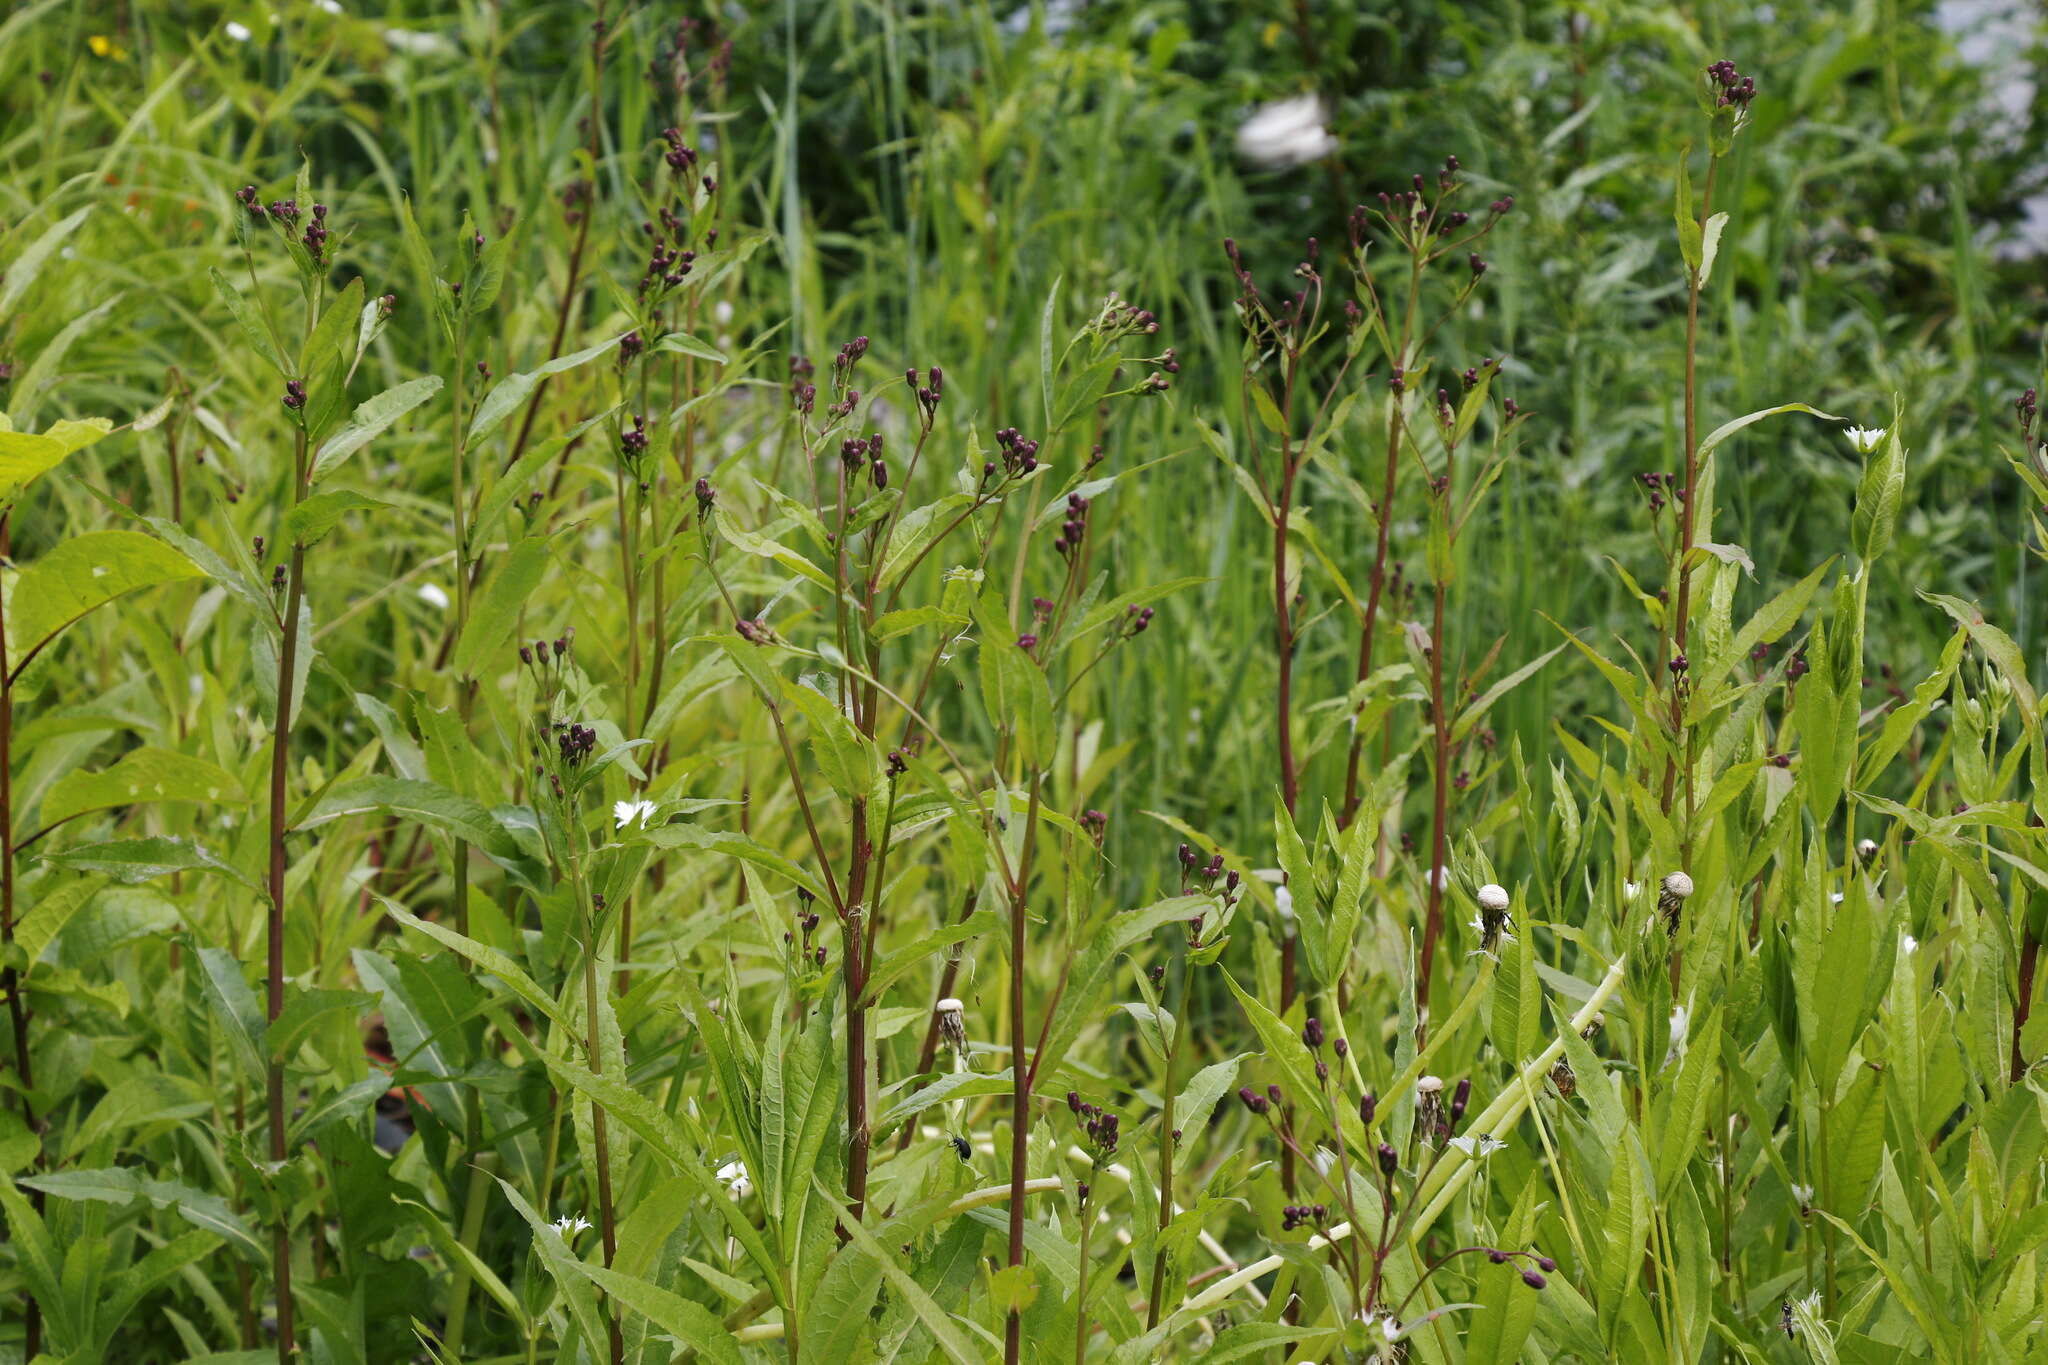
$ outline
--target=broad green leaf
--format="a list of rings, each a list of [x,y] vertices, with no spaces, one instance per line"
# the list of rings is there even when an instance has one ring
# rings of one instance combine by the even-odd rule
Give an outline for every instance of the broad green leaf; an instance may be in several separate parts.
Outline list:
[[[1793,402],[1755,411],[1734,419],[1718,427],[1701,442],[1697,454],[1701,460],[1727,439],[1747,426],[1771,416],[1794,412],[1809,414],[1828,421],[1840,422],[1846,419],[1821,411],[1801,402]]]
[[[433,826],[496,857],[516,857],[520,850],[512,837],[481,804],[432,782],[379,776],[345,781],[324,794],[294,826],[302,831],[344,817],[375,812],[394,815]]]
[[[258,356],[281,376],[293,377],[295,372],[287,366],[257,308],[246,299],[218,268],[209,268],[209,277],[247,341]]]
[[[20,572],[8,601],[8,657],[16,677],[28,661],[63,629],[96,608],[130,591],[203,576],[200,569],[181,553],[162,542],[136,531],[110,530],[85,533],[65,541]]]
[[[317,483],[341,464],[347,457],[373,440],[403,416],[429,399],[442,388],[442,380],[437,374],[416,378],[384,391],[358,405],[347,424],[322,443],[315,455],[310,473],[310,482]]]
[[[311,547],[326,537],[349,512],[390,507],[389,503],[353,490],[333,490],[311,494],[293,506],[285,516],[285,528],[291,543],[301,547]]]
[[[268,1250],[223,1198],[174,1181],[152,1179],[133,1168],[121,1167],[91,1170],[68,1170],[19,1179],[17,1183],[61,1199],[94,1201],[123,1205],[146,1200],[153,1208],[172,1209],[195,1226],[220,1238],[246,1259],[255,1264],[267,1264]]]
[[[44,856],[43,861],[78,871],[102,875],[122,884],[136,884],[176,872],[216,872],[233,878],[251,889],[261,890],[254,881],[196,841],[160,836],[78,845]]]
[[[241,805],[249,798],[236,777],[211,762],[167,749],[144,747],[129,751],[103,772],[73,772],[53,783],[43,801],[39,815],[44,826],[56,825],[83,813],[116,807],[159,802],[196,802],[221,805]]]
[[[466,438],[472,445],[500,424],[520,405],[525,402],[545,379],[582,365],[605,354],[618,344],[618,336],[591,347],[548,361],[532,371],[512,373],[497,384],[477,406]]]

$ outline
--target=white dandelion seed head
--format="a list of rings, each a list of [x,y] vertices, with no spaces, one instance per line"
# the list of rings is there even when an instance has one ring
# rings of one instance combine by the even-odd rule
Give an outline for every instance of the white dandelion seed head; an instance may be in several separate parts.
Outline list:
[[[1694,890],[1694,882],[1685,871],[1673,871],[1662,878],[1661,889],[1664,894],[1680,900],[1690,897]]]
[[[1476,898],[1479,906],[1484,910],[1497,913],[1506,911],[1510,904],[1510,896],[1506,889],[1497,884],[1489,883],[1479,888]]]
[[[1442,1078],[1434,1075],[1424,1075],[1414,1084],[1417,1094],[1436,1094],[1442,1091],[1444,1084]]]

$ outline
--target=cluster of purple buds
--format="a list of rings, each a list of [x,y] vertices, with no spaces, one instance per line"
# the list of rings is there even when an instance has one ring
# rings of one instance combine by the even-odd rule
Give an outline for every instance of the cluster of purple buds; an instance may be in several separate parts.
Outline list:
[[[1120,1135],[1120,1120],[1118,1115],[1104,1111],[1101,1107],[1082,1100],[1077,1092],[1070,1090],[1067,1094],[1066,1101],[1070,1110],[1079,1122],[1089,1145],[1094,1151],[1098,1160],[1106,1159],[1116,1152]]]
[[[835,383],[842,388],[849,381],[856,366],[869,350],[869,339],[863,334],[842,345],[835,357],[834,364]]]
[[[265,219],[266,211],[256,188],[252,185],[247,185],[235,192],[235,198],[251,217],[260,220]]]
[[[559,200],[563,210],[563,221],[572,227],[582,223],[591,194],[591,184],[578,178],[569,182],[560,193]]]
[[[579,765],[594,752],[597,735],[593,728],[574,722],[557,724],[557,744],[561,760],[564,765],[572,767]]]
[[[700,523],[707,519],[715,507],[716,499],[715,491],[708,478],[698,477],[694,487],[694,492]]]
[[[912,392],[928,425],[932,420],[943,397],[943,375],[939,366],[932,366],[926,373],[926,378],[920,383],[917,370],[912,368],[905,371],[906,384]]]
[[[1327,1217],[1327,1206],[1321,1204],[1311,1205],[1290,1205],[1283,1206],[1282,1231],[1291,1231],[1303,1226],[1322,1227]]]
[[[670,127],[663,130],[662,137],[665,144],[664,161],[670,169],[679,173],[689,170],[697,164],[698,158],[696,151],[685,144],[682,132],[678,128]]]
[[[879,489],[887,488],[887,468],[884,457],[885,435],[878,431],[866,438],[852,437],[841,442],[840,456],[849,474],[855,473],[862,464],[868,465],[875,487]]]
[[[1062,523],[1060,535],[1054,540],[1053,549],[1063,557],[1070,557],[1078,552],[1086,532],[1089,502],[1077,493],[1069,495],[1067,502],[1067,517]]]
[[[2036,389],[2029,387],[2016,399],[2014,405],[2018,419],[2023,443],[2029,439],[2038,412],[2038,397]]]
[[[1279,1087],[1271,1086],[1272,1096],[1262,1095],[1249,1086],[1242,1086],[1237,1093],[1238,1098],[1248,1111],[1257,1116],[1267,1116],[1274,1104],[1280,1103]]]
[[[1099,849],[1105,837],[1108,817],[1105,812],[1093,808],[1083,811],[1078,822],[1085,834],[1089,836]]]
[[[636,328],[624,334],[619,341],[619,365],[622,370],[646,351],[646,340]]]
[[[816,369],[809,358],[800,354],[793,354],[789,357],[790,395],[792,409],[802,416],[809,416],[813,410],[816,394],[816,387],[811,381]]]
[[[1489,213],[1496,218],[1502,217],[1511,212],[1515,202],[1512,194],[1493,201],[1489,205]]]
[[[1667,502],[1667,491],[1682,504],[1684,496],[1683,489],[1676,484],[1674,475],[1656,471],[1648,471],[1639,476],[1646,493],[1649,507],[1653,515],[1661,511]]]
[[[1178,846],[1177,855],[1182,875],[1182,891],[1185,895],[1198,886],[1205,893],[1215,893],[1220,883],[1225,900],[1235,899],[1241,884],[1240,874],[1234,870],[1226,872],[1224,856],[1219,851],[1205,861],[1190,845],[1183,843]]]
[[[643,226],[643,233],[656,239],[650,251],[647,267],[638,285],[638,296],[644,300],[651,294],[680,285],[693,267],[696,253],[661,240],[653,223],[647,221]]]
[[[1122,638],[1133,637],[1145,631],[1149,626],[1155,614],[1155,610],[1151,607],[1133,604],[1127,608],[1122,627]]]
[[[1468,255],[1468,267],[1474,282],[1483,276],[1489,267],[1488,261],[1475,252]]]
[[[294,379],[287,381],[282,402],[286,408],[295,411],[303,410],[307,401],[307,392],[305,386],[301,381]]]
[[[1756,94],[1755,78],[1742,75],[1732,61],[1724,59],[1711,64],[1706,70],[1706,75],[1719,88],[1717,107],[1734,107],[1745,111]]]
[[[378,300],[378,316],[380,320],[387,320],[394,315],[398,304],[397,296],[393,293],[387,293],[380,296]]]
[[[1035,471],[1038,466],[1036,455],[1039,449],[1039,442],[1025,438],[1015,427],[1006,427],[995,432],[1003,471],[1011,477],[1027,475]],[[996,470],[994,462],[984,463],[982,474],[984,483],[995,476]]]
[[[900,748],[892,748],[886,756],[885,775],[892,779],[907,774],[906,750]]]
[[[1155,314],[1134,304],[1121,301],[1115,293],[1111,293],[1091,329],[1100,339],[1109,340],[1132,334],[1156,334],[1159,325]]]
[[[636,464],[640,457],[647,451],[649,442],[646,429],[646,420],[644,415],[635,415],[632,426],[622,431],[620,438],[620,447],[621,455],[628,464]]]
[[[314,203],[311,209],[311,220],[302,234],[301,241],[315,264],[323,263],[325,246],[329,233],[325,223],[328,210],[324,203]]]

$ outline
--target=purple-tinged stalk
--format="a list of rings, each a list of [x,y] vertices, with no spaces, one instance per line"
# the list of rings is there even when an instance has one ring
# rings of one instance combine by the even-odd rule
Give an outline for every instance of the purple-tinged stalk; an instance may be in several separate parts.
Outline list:
[[[1680,759],[1683,755],[1685,814],[1680,841],[1681,870],[1690,871],[1696,812],[1694,739],[1685,717],[1685,700],[1689,693],[1688,646],[1696,511],[1700,469],[1697,366],[1700,301],[1709,276],[1725,213],[1716,218],[1711,209],[1719,167],[1745,123],[1756,92],[1754,78],[1742,76],[1733,62],[1724,59],[1708,66],[1701,75],[1701,96],[1709,121],[1709,153],[1698,218],[1691,217],[1690,189],[1682,155],[1679,168],[1679,231],[1687,278],[1687,309],[1683,364],[1683,401],[1682,424],[1684,484],[1678,491],[1679,539],[1669,576],[1677,581],[1664,663],[1670,677],[1668,706],[1675,755],[1667,759],[1660,792],[1660,809],[1668,816],[1673,808]],[[1674,941],[1668,964],[1674,999],[1679,994],[1683,949]]]
[[[6,997],[13,1044],[20,1110],[26,1128],[37,1137],[34,1166],[42,1165],[40,1130],[32,1106],[34,1075],[28,1036],[28,1016],[11,953],[15,938],[15,853],[12,797],[13,673],[6,640],[5,593],[0,590],[0,954],[7,956],[6,966],[0,966],[0,993]],[[33,1360],[41,1349],[41,1305],[32,1290],[24,1289],[24,1359]],[[10,536],[10,516],[0,512],[0,565],[5,563]],[[40,1217],[46,1204],[41,1190],[30,1189],[30,1203]]]

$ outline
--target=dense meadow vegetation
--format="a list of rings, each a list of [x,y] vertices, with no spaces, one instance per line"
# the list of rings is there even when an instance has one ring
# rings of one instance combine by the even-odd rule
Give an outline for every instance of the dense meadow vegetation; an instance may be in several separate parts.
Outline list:
[[[16,0],[0,25],[0,1362],[1459,1362],[2048,1360],[2047,717],[2048,454],[2041,423],[2048,112],[2037,10],[1912,0],[1057,3]]]

